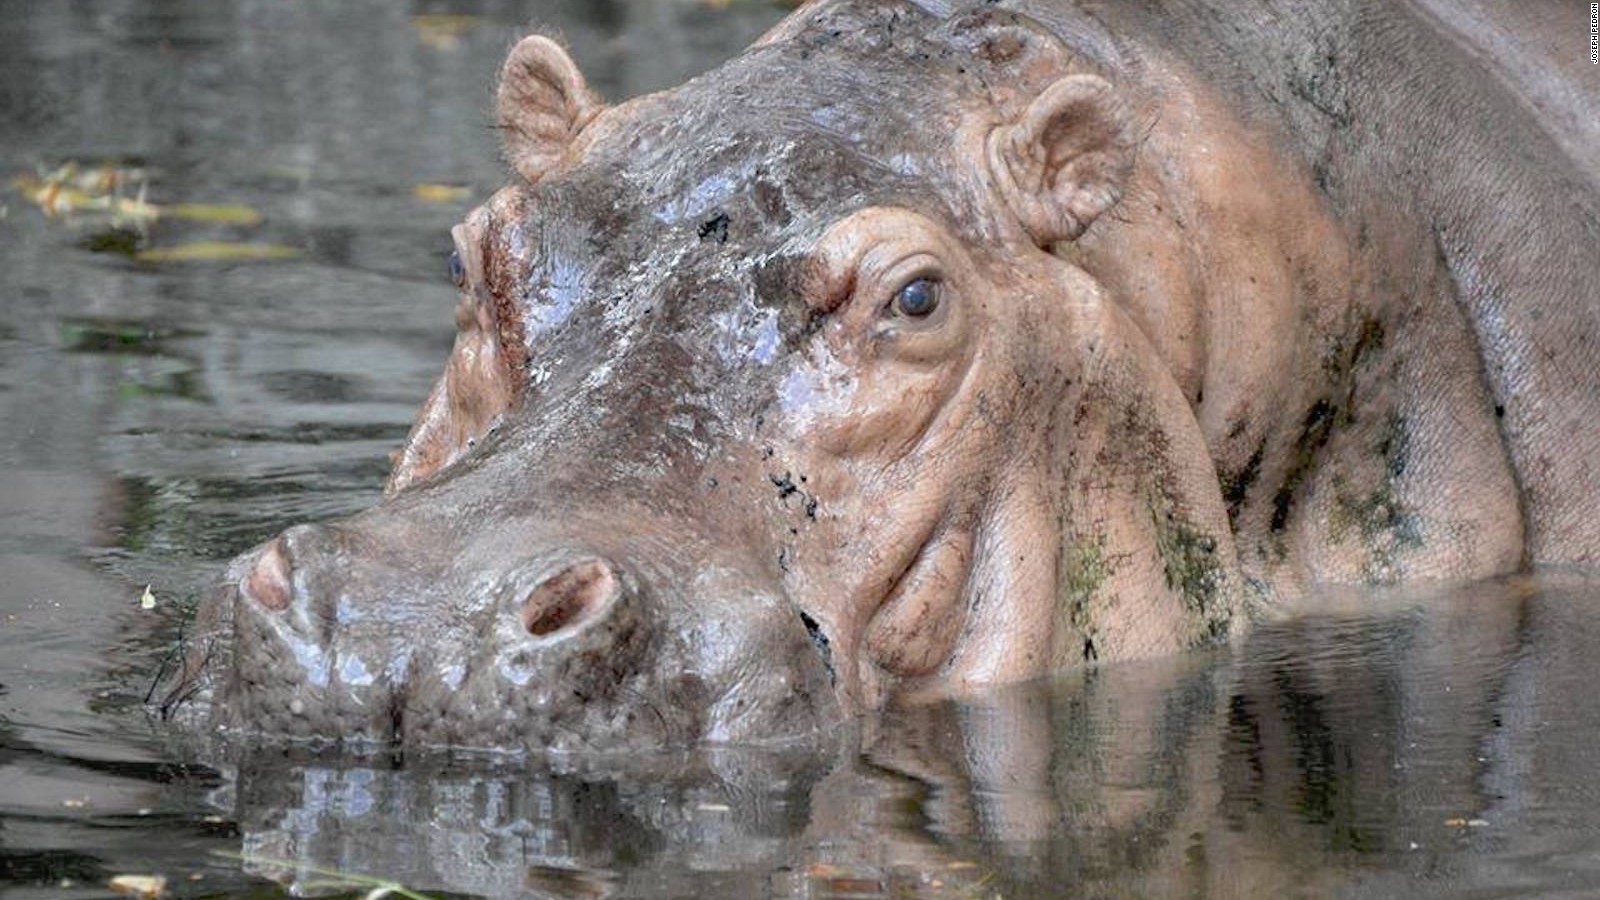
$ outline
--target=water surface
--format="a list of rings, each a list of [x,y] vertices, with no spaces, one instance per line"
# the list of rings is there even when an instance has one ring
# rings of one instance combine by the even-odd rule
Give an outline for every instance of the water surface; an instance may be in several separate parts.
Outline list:
[[[1444,592],[1327,597],[1321,612],[1266,625],[1237,647],[1214,654],[1102,668],[965,702],[891,711],[822,753],[718,750],[628,759],[322,758],[266,750],[199,764],[144,714],[143,695],[198,589],[226,558],[293,523],[349,513],[376,501],[393,451],[450,347],[453,296],[442,267],[449,226],[504,179],[488,118],[493,72],[530,21],[560,30],[598,89],[613,100],[669,85],[735,52],[783,12],[751,0],[717,10],[677,0],[535,2],[103,2],[6,4],[0,20],[0,174],[76,185],[104,167],[123,176],[122,200],[204,207],[151,222],[125,201],[117,213],[45,216],[26,187],[0,192],[0,896],[104,897],[115,874],[162,873],[175,896],[277,896],[328,891],[326,871],[394,880],[431,896],[564,897],[1593,896],[1600,893],[1600,700],[1593,689],[1600,642],[1600,581],[1555,572]],[[295,256],[254,261],[162,261],[162,254],[202,241],[285,249]]]

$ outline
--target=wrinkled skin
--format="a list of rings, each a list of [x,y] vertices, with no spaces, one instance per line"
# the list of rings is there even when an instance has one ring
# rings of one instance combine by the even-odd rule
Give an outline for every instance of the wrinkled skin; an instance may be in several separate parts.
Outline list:
[[[1321,583],[1477,578],[1540,562],[1592,562],[1600,551],[1599,478],[1582,448],[1600,446],[1595,286],[1600,284],[1596,174],[1539,128],[1516,81],[1479,71],[1421,11],[1362,2],[1279,20],[1272,7],[1080,10],[1069,3],[959,4],[823,1],[800,10],[737,60],[678,89],[607,108],[556,43],[534,36],[515,47],[502,75],[497,110],[515,179],[455,230],[461,296],[456,349],[397,462],[384,503],[347,521],[295,528],[232,564],[222,591],[203,606],[172,707],[243,732],[364,742],[567,750],[803,740],[890,699],[1023,680],[1081,662],[1164,653],[1228,638],[1255,614]]]

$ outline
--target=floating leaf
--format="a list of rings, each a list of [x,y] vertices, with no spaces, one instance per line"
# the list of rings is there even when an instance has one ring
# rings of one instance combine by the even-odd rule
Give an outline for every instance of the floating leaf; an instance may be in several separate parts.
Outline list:
[[[147,263],[222,262],[269,261],[291,259],[300,256],[302,251],[293,247],[271,244],[204,241],[144,250],[133,255],[137,261]]]
[[[467,14],[420,14],[412,17],[412,25],[420,31],[447,32],[462,34],[476,27],[481,22],[480,17]]]
[[[155,875],[118,875],[109,880],[109,887],[116,893],[133,896],[145,900],[154,900],[165,895],[166,879]]]
[[[458,45],[462,36],[477,27],[480,22],[479,17],[461,14],[427,14],[413,16],[411,21],[422,43],[436,49],[446,50],[452,49]]]
[[[414,186],[412,192],[415,197],[424,202],[442,204],[459,202],[467,199],[470,195],[470,188],[465,186],[434,183],[424,183]]]
[[[253,208],[243,204],[198,204],[186,203],[172,205],[164,208],[163,214],[169,217],[193,221],[227,225],[254,226],[262,221],[261,213]]]

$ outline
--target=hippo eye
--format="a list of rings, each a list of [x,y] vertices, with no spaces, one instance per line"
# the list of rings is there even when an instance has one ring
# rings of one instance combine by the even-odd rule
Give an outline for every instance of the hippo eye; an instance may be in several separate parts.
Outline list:
[[[926,277],[919,277],[907,283],[896,292],[893,301],[894,310],[904,316],[919,318],[928,316],[937,309],[939,302],[939,281]]]
[[[458,251],[452,250],[447,259],[447,267],[451,281],[459,288],[465,287],[466,279],[466,269]]]

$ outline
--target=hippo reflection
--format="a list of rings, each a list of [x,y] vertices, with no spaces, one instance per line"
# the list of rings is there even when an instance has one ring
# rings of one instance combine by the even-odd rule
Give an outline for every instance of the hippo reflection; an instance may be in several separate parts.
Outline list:
[[[421,890],[504,898],[595,897],[1330,897],[1397,898],[1595,894],[1600,877],[1589,864],[1600,813],[1591,796],[1593,737],[1600,711],[1586,701],[1600,600],[1595,580],[1517,579],[1450,591],[1421,601],[1362,603],[1256,629],[1234,650],[1103,666],[952,703],[893,705],[836,756],[714,746],[686,754],[561,758],[557,770],[411,758],[400,768],[337,757],[263,755],[241,767],[224,811],[238,820],[246,854],[294,864],[256,863],[254,871],[308,888],[331,871],[379,873]]]
[[[1390,2],[1280,17],[1290,30],[1265,32],[1278,3],[1177,11],[1125,5],[820,0],[797,12],[736,60],[675,90],[605,107],[558,44],[531,36],[510,52],[496,110],[516,178],[455,229],[458,341],[376,508],[347,520],[294,528],[237,561],[200,615],[176,705],[214,725],[272,735],[385,743],[566,750],[799,741],[894,699],[1025,680],[1081,662],[1167,653],[1225,640],[1253,616],[1318,583],[1480,578],[1536,562],[1591,562],[1600,546],[1599,475],[1578,448],[1600,446],[1595,174],[1536,123],[1510,84],[1488,79],[1420,13]]]

